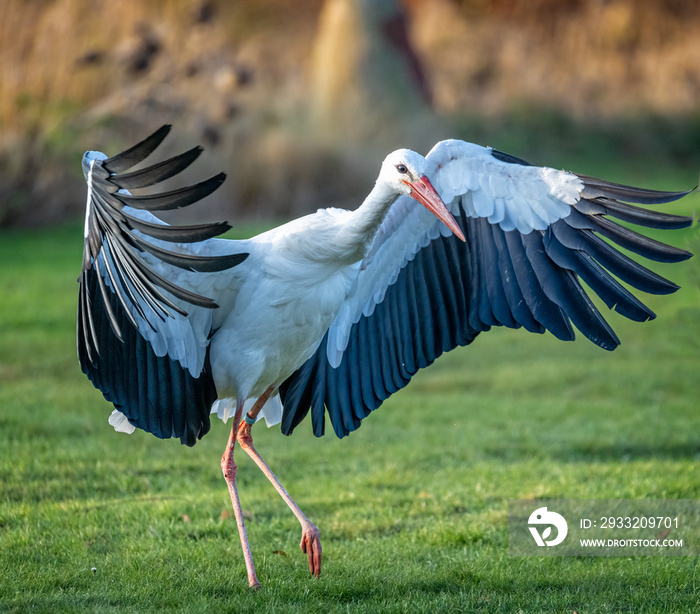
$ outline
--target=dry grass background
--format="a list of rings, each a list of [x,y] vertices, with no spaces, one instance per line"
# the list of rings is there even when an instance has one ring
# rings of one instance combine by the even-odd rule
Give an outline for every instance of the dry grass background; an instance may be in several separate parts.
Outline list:
[[[377,165],[388,149],[402,144],[423,150],[447,135],[474,140],[484,138],[497,147],[505,124],[511,132],[531,124],[565,142],[570,132],[602,129],[636,117],[639,123],[623,125],[633,133],[640,124],[654,139],[628,135],[642,149],[673,137],[670,149],[689,164],[697,164],[700,87],[700,4],[692,0],[403,0],[404,23],[395,0],[244,0],[234,2],[191,0],[122,0],[86,2],[79,0],[7,0],[0,6],[0,225],[51,223],[78,216],[83,202],[78,160],[84,149],[97,148],[112,153],[167,121],[178,126],[165,154],[201,141],[208,149],[204,165],[229,172],[230,178],[208,212],[233,218],[288,217],[325,205],[354,206],[371,184]],[[397,52],[403,25],[431,96],[429,104],[415,83],[405,56]]]
[[[434,78],[437,108],[453,111],[474,108],[487,113],[504,113],[514,102],[525,101],[531,104],[559,108],[581,119],[607,117],[634,112],[669,114],[697,113],[700,103],[700,4],[694,0],[556,0],[471,0],[427,2],[413,0],[416,44],[425,50],[427,61]]]

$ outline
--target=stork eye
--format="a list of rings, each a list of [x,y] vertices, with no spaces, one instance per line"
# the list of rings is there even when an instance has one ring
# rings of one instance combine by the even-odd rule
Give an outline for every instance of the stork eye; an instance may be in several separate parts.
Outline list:
[[[395,166],[397,170],[400,174],[404,174],[408,173],[408,168],[403,164],[399,164]]]

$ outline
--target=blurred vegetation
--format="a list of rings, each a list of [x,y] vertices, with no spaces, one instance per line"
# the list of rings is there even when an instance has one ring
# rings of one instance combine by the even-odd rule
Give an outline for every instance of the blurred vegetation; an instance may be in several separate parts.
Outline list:
[[[296,0],[120,0],[86,3],[79,0],[7,0],[0,5],[0,226],[49,224],[80,216],[84,201],[79,159],[86,148],[116,153],[167,121],[177,125],[163,156],[200,142],[208,148],[202,164],[213,172],[224,170],[231,176],[204,213],[233,219],[288,218],[326,205],[355,207],[371,186],[379,163],[388,150],[405,145],[425,152],[440,138],[453,137],[488,144],[540,164],[604,173],[611,163],[631,175],[676,172],[683,184],[696,181],[700,144],[700,4],[691,0],[535,0]]]

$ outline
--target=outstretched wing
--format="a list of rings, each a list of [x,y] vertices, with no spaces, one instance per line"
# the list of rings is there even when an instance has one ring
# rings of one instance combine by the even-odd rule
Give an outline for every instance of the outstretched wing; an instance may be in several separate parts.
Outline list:
[[[429,153],[429,178],[458,221],[467,239],[465,244],[452,235],[446,227],[406,196],[393,205],[363,265],[356,286],[315,354],[279,389],[284,406],[282,430],[289,435],[310,410],[314,434],[322,436],[326,411],[339,438],[358,428],[362,420],[394,392],[405,386],[418,369],[428,366],[443,352],[471,342],[480,332],[499,325],[541,333],[548,330],[561,340],[574,340],[574,326],[593,342],[610,351],[621,342],[582,287],[581,279],[611,308],[634,321],[646,321],[656,315],[615,278],[647,293],[664,294],[675,291],[678,287],[617,250],[613,244],[655,261],[676,262],[689,258],[692,254],[649,238],[615,222],[610,218],[650,228],[675,229],[689,226],[691,218],[647,210],[626,203],[655,204],[671,202],[689,193],[653,191],[615,184],[572,173],[533,166],[506,154],[460,141],[442,141]]]
[[[208,362],[208,343],[215,301],[193,289],[207,286],[201,280],[203,274],[226,271],[248,257],[245,253],[221,254],[223,241],[211,239],[229,229],[229,224],[167,225],[150,212],[189,206],[216,190],[226,177],[220,174],[195,185],[156,194],[133,196],[128,190],[154,185],[174,176],[190,165],[202,151],[199,147],[160,163],[131,172],[126,172],[149,156],[169,133],[170,126],[166,125],[127,151],[110,158],[99,152],[87,152],[83,159],[83,168],[88,186],[83,261],[79,282],[78,327],[77,334],[78,352],[82,370],[130,424],[163,438],[177,437],[190,446],[209,430],[209,409],[217,397]]]

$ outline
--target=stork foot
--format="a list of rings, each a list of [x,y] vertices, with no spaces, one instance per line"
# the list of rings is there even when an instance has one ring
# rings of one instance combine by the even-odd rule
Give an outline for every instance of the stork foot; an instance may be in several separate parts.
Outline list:
[[[309,564],[310,573],[319,579],[321,572],[321,555],[322,551],[320,539],[320,534],[318,528],[310,522],[302,524],[302,537],[300,545],[301,550],[307,555]]]

